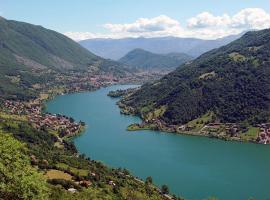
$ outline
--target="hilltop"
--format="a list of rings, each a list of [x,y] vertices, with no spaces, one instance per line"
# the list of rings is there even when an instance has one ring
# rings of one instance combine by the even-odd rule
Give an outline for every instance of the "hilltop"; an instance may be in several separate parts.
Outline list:
[[[121,63],[125,64],[129,66],[135,67],[139,69],[148,70],[170,70],[174,69],[184,63],[188,61],[192,60],[192,57],[186,54],[182,53],[172,53],[164,55],[152,53],[148,51],[146,51],[142,49],[135,49],[126,54],[125,56],[118,60]]]

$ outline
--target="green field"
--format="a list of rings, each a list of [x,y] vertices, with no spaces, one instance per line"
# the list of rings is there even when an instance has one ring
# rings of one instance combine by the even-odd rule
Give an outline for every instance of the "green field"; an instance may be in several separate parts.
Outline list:
[[[70,169],[71,172],[80,176],[87,176],[89,174],[89,170],[84,169],[80,169],[68,166],[68,165],[63,163],[59,163],[55,165],[58,167],[66,170],[69,169]]]
[[[72,180],[72,176],[67,173],[57,170],[48,170],[46,174],[45,175],[46,178],[49,179],[59,179],[68,180]]]
[[[259,132],[259,128],[257,127],[249,127],[248,131],[244,133],[241,134],[241,138],[244,140],[248,141],[250,140],[254,140],[252,141],[256,140],[257,137]]]

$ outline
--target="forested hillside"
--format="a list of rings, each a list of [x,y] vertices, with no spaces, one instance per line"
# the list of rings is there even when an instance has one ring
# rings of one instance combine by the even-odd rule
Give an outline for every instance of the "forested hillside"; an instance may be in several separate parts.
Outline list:
[[[164,55],[151,53],[151,52],[143,50],[144,49],[135,49],[130,52],[120,59],[118,61],[121,63],[128,65],[132,67],[135,67],[139,69],[148,70],[170,70],[174,69],[184,63],[188,61],[192,60],[192,57],[186,54],[182,53],[172,53]]]
[[[178,68],[174,71],[163,78],[151,84],[145,84],[136,92],[122,100],[122,103],[135,109],[134,112],[144,115],[153,111],[162,109],[158,118],[170,124],[184,124],[205,114],[210,111],[214,113],[218,121],[225,122],[243,122],[256,123],[268,121],[270,116],[270,101],[269,97],[270,93],[270,29],[247,33],[239,39],[223,47],[207,52],[192,62],[184,65]]]
[[[13,96],[21,98],[24,97],[30,97],[34,95],[36,88],[32,86],[36,84],[50,83],[55,82],[55,80],[65,79],[68,75],[79,76],[84,73],[110,75],[116,77],[124,77],[130,73],[130,71],[120,64],[114,61],[104,59],[95,55],[82,47],[77,43],[65,36],[54,31],[43,28],[43,27],[21,22],[0,18],[0,96]]]

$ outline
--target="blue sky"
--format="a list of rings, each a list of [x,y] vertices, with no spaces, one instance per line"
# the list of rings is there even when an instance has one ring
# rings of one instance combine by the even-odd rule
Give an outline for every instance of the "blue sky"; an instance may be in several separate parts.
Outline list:
[[[180,0],[75,0],[46,0],[42,1],[34,0],[0,0],[0,13],[4,18],[27,22],[40,25],[63,33],[70,32],[91,33],[99,35],[117,35],[120,37],[125,36],[124,32],[129,32],[125,29],[119,31],[123,32],[116,34],[115,27],[104,28],[104,24],[131,24],[136,22],[140,18],[152,19],[162,15],[174,20],[178,21],[182,28],[187,26],[189,19],[196,16],[201,13],[206,12],[214,16],[222,16],[227,13],[230,17],[247,8],[262,8],[266,13],[270,14],[270,0],[195,0],[188,0],[184,1]],[[145,36],[141,33],[137,35],[133,33],[126,34],[128,36]],[[158,18],[157,21],[167,20]],[[147,33],[146,36],[151,35],[151,33]],[[156,32],[152,35],[157,35]]]

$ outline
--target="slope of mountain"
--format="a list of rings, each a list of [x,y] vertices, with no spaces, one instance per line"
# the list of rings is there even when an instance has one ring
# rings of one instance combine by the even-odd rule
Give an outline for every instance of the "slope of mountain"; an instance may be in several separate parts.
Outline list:
[[[126,69],[120,64],[114,61],[104,59],[95,55],[82,47],[77,43],[65,36],[54,31],[46,29],[40,26],[32,25],[27,23],[8,20],[0,17],[0,94],[16,94],[18,96],[16,97],[29,94],[30,96],[33,94],[32,85],[40,83],[48,83],[55,80],[55,75],[60,72],[62,75],[69,74],[76,72],[83,72],[107,74],[115,76],[123,76],[130,71]]]
[[[180,65],[188,61],[192,60],[192,57],[186,54],[182,53],[171,53],[166,55],[156,54],[146,51],[142,49],[135,49],[130,52],[120,59],[118,61],[121,63],[134,67],[141,69],[151,70],[156,69],[174,69]]]
[[[144,37],[136,38],[112,39],[90,39],[79,42],[82,46],[102,57],[117,60],[124,56],[126,54],[134,49],[139,48],[155,53],[160,54],[167,54],[172,52],[183,53],[196,57],[212,49],[220,47],[229,43],[234,40],[239,38],[242,34],[230,36],[215,40],[206,40],[191,38],[166,37],[148,38],[142,38]]]
[[[227,45],[204,54],[190,63],[186,64],[167,75],[160,80],[153,83],[143,85],[141,89],[122,100],[125,105],[134,109],[134,112],[144,116],[152,112],[158,113],[155,117],[169,124],[183,124],[200,117],[208,112],[213,113],[220,122],[247,122],[254,124],[268,121],[270,116],[270,41],[270,29],[266,30],[247,33],[239,39]]]

